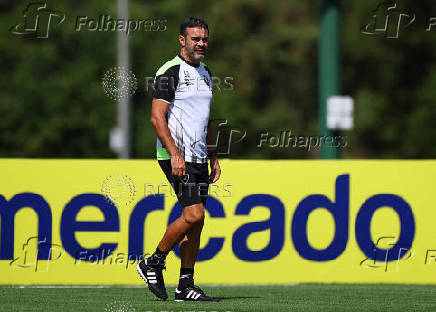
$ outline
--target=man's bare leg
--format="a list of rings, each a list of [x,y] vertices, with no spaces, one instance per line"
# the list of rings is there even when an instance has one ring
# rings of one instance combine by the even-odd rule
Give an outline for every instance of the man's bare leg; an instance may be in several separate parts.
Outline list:
[[[149,289],[159,298],[166,300],[168,297],[165,287],[162,272],[165,266],[165,260],[168,253],[177,243],[186,237],[188,245],[181,247],[183,263],[187,262],[192,267],[186,268],[191,274],[189,280],[192,280],[193,268],[198,251],[199,243],[199,238],[204,220],[204,208],[202,203],[183,207],[183,213],[179,218],[169,225],[155,252],[148,258],[140,262],[137,267],[138,272],[147,283]]]
[[[202,203],[201,203],[183,208],[182,216],[172,223],[168,228],[163,238],[158,246],[158,250],[166,253],[170,251],[178,241],[180,246],[181,261],[180,278],[178,287],[179,291],[189,286],[193,286],[194,265],[198,254],[200,243],[200,237],[204,222],[204,207]]]
[[[200,245],[200,238],[202,230],[204,223],[204,217],[201,221],[193,225],[188,231],[183,239],[179,243],[181,258],[181,268],[193,268],[197,257]],[[204,216],[204,208],[203,204],[197,204],[202,206],[197,209],[201,210]]]
[[[190,235],[193,239],[188,243],[187,247],[181,247],[182,263],[183,268],[184,260],[189,262],[188,263],[194,262],[198,251],[198,246],[196,252],[190,256],[183,256],[182,250],[187,248],[187,254],[192,253],[195,248],[195,239],[198,235],[198,241],[197,245],[199,246],[199,238],[204,220],[204,207],[202,203],[184,207],[182,215],[172,223],[168,227],[163,237],[158,246],[159,250],[165,253],[168,253],[179,242],[186,237],[189,240]],[[192,261],[192,256],[195,256],[194,260]],[[194,244],[192,247],[191,244]]]
[[[204,222],[201,222],[192,227],[188,232],[184,238],[179,244],[181,257],[181,264],[179,284],[178,285],[177,290],[180,291],[188,287],[194,286],[194,267],[197,257],[200,245],[200,237]]]
[[[200,238],[204,222],[204,206],[200,203],[197,211],[201,211],[202,218],[191,227],[180,242],[181,266],[179,283],[175,291],[175,301],[218,301],[221,299],[207,296],[199,287],[194,285],[194,266],[198,254],[200,243]]]
[[[187,233],[183,240],[179,243],[181,258],[181,268],[194,268],[195,262],[199,251],[200,243],[200,238],[204,222],[201,222],[192,227]]]

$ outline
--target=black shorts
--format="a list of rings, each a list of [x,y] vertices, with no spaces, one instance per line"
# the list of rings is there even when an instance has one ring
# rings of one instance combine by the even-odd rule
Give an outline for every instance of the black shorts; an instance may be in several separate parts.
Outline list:
[[[201,203],[205,206],[207,201],[209,182],[208,163],[196,163],[186,162],[186,175],[184,179],[175,178],[172,174],[171,160],[158,160],[159,164],[173,188],[178,199],[182,207],[184,207],[196,204]]]

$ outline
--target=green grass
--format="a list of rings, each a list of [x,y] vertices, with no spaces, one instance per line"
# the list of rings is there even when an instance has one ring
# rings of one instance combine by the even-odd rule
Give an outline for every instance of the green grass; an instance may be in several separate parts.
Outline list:
[[[142,312],[151,311],[155,312],[168,311],[178,312],[183,311],[215,311],[219,312],[230,311],[266,311],[363,311],[436,311],[436,286],[386,285],[332,285],[304,284],[295,286],[236,286],[202,287],[207,294],[223,298],[221,302],[215,303],[195,303],[185,302],[179,303],[172,301],[174,294],[174,287],[168,287],[168,292],[171,300],[163,302],[155,299],[146,288],[58,288],[53,289],[0,287],[0,311],[36,311],[113,312]]]

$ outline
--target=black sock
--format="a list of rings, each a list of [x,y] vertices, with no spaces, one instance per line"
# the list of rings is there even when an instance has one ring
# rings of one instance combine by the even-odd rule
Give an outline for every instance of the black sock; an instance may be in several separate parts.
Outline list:
[[[165,252],[161,251],[157,246],[155,253],[154,251],[154,255],[155,255],[160,258],[162,259],[166,259],[166,258],[168,254],[168,252]]]
[[[149,258],[150,260],[148,262],[149,264],[155,262],[160,262],[165,261],[166,257],[167,257],[168,253],[162,251],[158,248],[156,248],[156,250]]]
[[[181,268],[180,271],[180,277],[178,286],[178,290],[182,290],[189,286],[192,286],[193,284],[193,279],[194,269],[192,268]]]

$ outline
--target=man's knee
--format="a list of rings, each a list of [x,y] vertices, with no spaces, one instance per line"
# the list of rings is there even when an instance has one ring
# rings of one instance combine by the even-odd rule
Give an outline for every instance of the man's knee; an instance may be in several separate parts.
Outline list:
[[[188,206],[183,209],[183,216],[185,220],[188,224],[203,224],[204,220],[204,208],[202,204],[195,204],[197,205]]]

